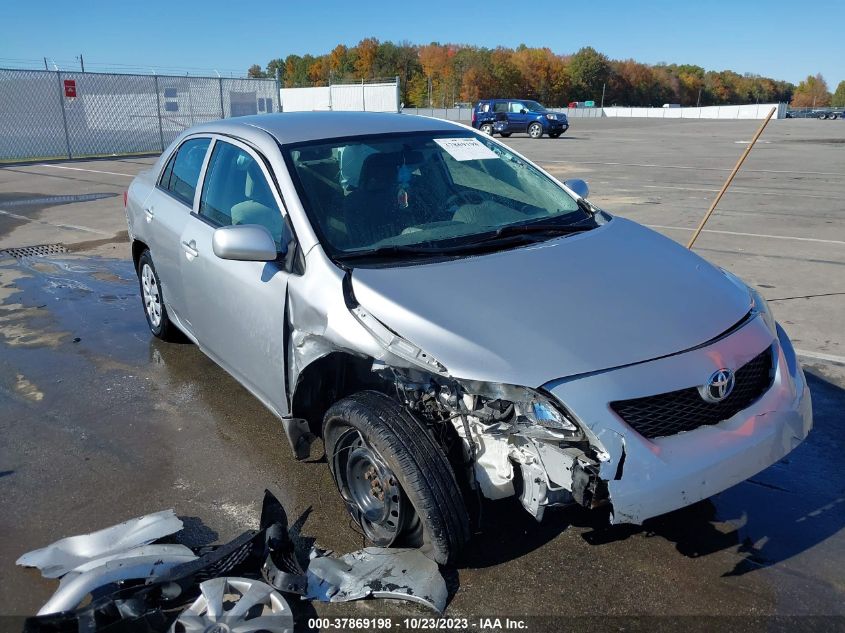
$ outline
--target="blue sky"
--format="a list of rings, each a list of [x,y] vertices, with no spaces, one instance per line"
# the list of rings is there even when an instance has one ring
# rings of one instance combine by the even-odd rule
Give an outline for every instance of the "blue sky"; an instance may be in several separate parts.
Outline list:
[[[394,41],[462,43],[486,46],[547,46],[559,53],[570,53],[587,44],[614,58],[632,58],[645,62],[695,63],[709,69],[756,73],[796,83],[810,73],[822,72],[832,90],[845,76],[845,3],[835,0],[814,4],[780,0],[687,2],[683,0],[646,2],[604,0],[565,2],[535,0],[485,1],[393,0],[389,2],[340,1],[254,2],[211,0],[147,0],[142,2],[100,1],[9,0],[0,11],[0,66],[10,66],[9,60],[39,60],[45,56],[67,69],[73,66],[76,54],[83,53],[89,71],[122,64],[146,68],[183,68],[243,72],[249,65],[293,53],[324,53],[339,42],[351,45],[367,35]]]

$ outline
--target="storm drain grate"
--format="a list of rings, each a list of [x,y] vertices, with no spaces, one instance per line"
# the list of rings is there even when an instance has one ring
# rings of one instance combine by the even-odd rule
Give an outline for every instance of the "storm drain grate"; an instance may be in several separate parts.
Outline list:
[[[53,244],[48,244],[20,247],[11,248],[0,250],[0,257],[13,257],[17,259],[25,257],[44,257],[57,254],[66,253],[69,251],[64,244],[58,243]]]

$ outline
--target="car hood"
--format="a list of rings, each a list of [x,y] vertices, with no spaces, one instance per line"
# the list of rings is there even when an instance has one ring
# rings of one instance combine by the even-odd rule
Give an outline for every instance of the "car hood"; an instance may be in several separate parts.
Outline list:
[[[750,311],[750,293],[727,278],[720,270],[666,237],[633,222],[616,218],[594,230],[511,250],[436,263],[385,268],[356,268],[352,273],[352,288],[358,302],[386,325],[442,363],[453,377],[536,387],[554,379],[626,365],[680,352],[714,339],[740,321]]]

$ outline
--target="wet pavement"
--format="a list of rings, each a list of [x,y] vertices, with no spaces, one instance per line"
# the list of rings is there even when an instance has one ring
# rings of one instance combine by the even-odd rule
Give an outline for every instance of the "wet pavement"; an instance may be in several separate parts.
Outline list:
[[[314,543],[341,553],[359,548],[364,542],[350,524],[322,460],[302,463],[292,459],[279,422],[239,385],[189,343],[167,345],[148,335],[131,263],[124,260],[66,255],[52,258],[0,259],[0,432],[5,440],[0,447],[0,580],[0,614],[31,614],[50,596],[56,584],[13,564],[18,555],[67,535],[91,531],[134,516],[171,507],[187,520],[180,541],[193,545],[226,540],[256,524],[263,489],[269,487],[299,523],[301,550]],[[481,522],[462,564],[444,571],[453,594],[446,614],[451,616],[526,615],[844,615],[845,503],[842,448],[845,435],[845,370],[832,364],[807,367],[814,403],[816,427],[808,440],[785,459],[749,480],[707,501],[651,521],[645,527],[619,526],[604,529],[593,514],[577,510],[550,511],[539,525],[512,500],[483,505]],[[416,605],[372,601],[313,607],[318,614],[345,616],[424,614]],[[313,611],[297,604],[302,619]]]

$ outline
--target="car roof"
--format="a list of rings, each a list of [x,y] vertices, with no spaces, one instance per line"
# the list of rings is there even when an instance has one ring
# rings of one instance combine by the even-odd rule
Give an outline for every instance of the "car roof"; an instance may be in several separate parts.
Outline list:
[[[464,131],[464,127],[441,119],[405,114],[365,112],[290,112],[238,117],[217,121],[192,128],[194,132],[208,132],[227,133],[237,136],[250,136],[256,127],[268,133],[281,144],[285,144],[336,138],[388,133],[427,131],[437,132]]]

